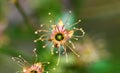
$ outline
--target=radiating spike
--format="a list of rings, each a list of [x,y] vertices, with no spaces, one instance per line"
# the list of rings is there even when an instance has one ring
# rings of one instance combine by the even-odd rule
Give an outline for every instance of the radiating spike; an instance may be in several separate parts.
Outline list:
[[[73,35],[73,37],[78,37],[76,38],[81,37],[83,37],[85,34],[84,30],[81,28],[75,28],[74,26],[74,30],[77,31],[81,31],[82,33],[82,35],[78,36],[77,35]]]
[[[48,15],[51,15],[51,12],[49,12]]]
[[[51,48],[51,54],[54,55],[54,48]]]
[[[78,21],[70,25],[69,27],[72,27],[77,24],[81,22],[81,20],[78,20]]]
[[[45,48],[51,44],[49,43],[46,44],[41,47]]]
[[[46,34],[42,34],[44,35],[41,35],[38,39],[34,40],[34,44],[35,43],[41,40],[42,41],[49,40],[46,38],[42,38],[48,35]]]
[[[68,56],[67,52],[65,53],[66,57],[66,61],[68,64]]]
[[[14,57],[10,58],[14,61],[15,61]]]
[[[38,31],[35,31],[35,34],[38,34]]]
[[[81,22],[81,20],[79,20],[76,22],[71,26],[73,26]]]
[[[17,73],[22,73],[22,71],[16,71],[18,72],[14,72]]]
[[[54,55],[54,45],[52,45],[51,54]]]
[[[21,55],[17,56],[22,60],[24,61],[22,62],[27,62]]]
[[[35,56],[36,57],[37,57],[36,50],[38,49],[35,48],[34,47],[33,52]]]
[[[66,58],[66,62],[68,63],[68,56],[65,45],[63,47]]]
[[[64,24],[65,25],[67,26],[67,22],[69,22],[70,18],[72,12],[70,11],[69,10],[69,14]]]
[[[54,25],[55,23],[55,19],[53,15],[52,16],[51,12],[49,12],[48,15],[52,17],[53,20]],[[49,21],[51,24],[52,20]]]
[[[85,33],[85,32],[81,27],[80,30],[83,34],[84,37]]]
[[[17,62],[20,67],[24,66],[24,64],[22,62],[18,61]]]
[[[34,48],[33,51],[33,52],[35,56],[34,64],[36,61],[37,63],[38,57],[36,51],[38,49]]]
[[[80,55],[76,53],[73,49],[73,47],[72,49],[69,45],[65,44],[68,48],[70,48],[71,51],[78,57],[80,57]]]
[[[58,67],[60,60],[60,47],[58,51],[59,51],[59,56],[57,62],[56,66],[57,65]]]
[[[38,30],[34,32],[36,33],[34,34],[37,34],[41,32],[50,32],[47,30]]]
[[[72,46],[74,50],[75,48],[75,46],[72,41],[69,41],[69,42]]]
[[[78,40],[78,38],[74,38],[74,36],[72,39]]]
[[[20,67],[22,67],[26,64],[23,63],[25,62],[23,61],[18,57],[12,57],[12,60],[17,63]]]
[[[36,42],[41,40],[41,38],[37,38],[39,39],[34,40],[34,43],[36,43]]]
[[[42,41],[41,37],[37,38],[39,39],[34,40],[35,43],[41,40]]]
[[[50,64],[50,62],[42,62],[42,64]]]
[[[44,34],[40,36],[41,41],[43,38],[44,37],[49,35],[46,34]]]

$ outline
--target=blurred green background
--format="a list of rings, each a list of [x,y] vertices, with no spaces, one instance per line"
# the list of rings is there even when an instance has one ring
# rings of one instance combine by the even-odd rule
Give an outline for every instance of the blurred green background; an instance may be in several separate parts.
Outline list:
[[[15,73],[16,71],[20,71],[23,69],[22,68],[12,61],[11,57],[22,55],[29,63],[33,64],[34,60],[33,51],[32,53],[33,48],[38,48],[37,51],[39,61],[44,62],[49,61],[52,63],[49,65],[45,65],[46,70],[51,70],[54,66],[57,69],[55,71],[51,71],[48,73],[120,73],[120,0],[0,0],[0,73]],[[65,57],[63,54],[61,57],[60,65],[57,67],[56,66],[56,62],[58,57],[58,55],[51,55],[50,53],[50,49],[52,48],[42,48],[43,42],[38,41],[40,42],[35,43],[32,41],[39,37],[39,35],[35,35],[34,32],[35,30],[40,29],[39,24],[45,23],[49,24],[50,15],[49,17],[48,14],[50,11],[54,16],[56,18],[63,17],[68,15],[69,10],[73,11],[72,12],[74,22],[75,22],[79,19],[83,20],[82,21],[79,25],[76,26],[81,27],[82,27],[86,33],[85,37],[79,39],[81,40],[78,41],[74,43],[80,43],[81,46],[77,45],[79,50],[80,47],[84,47],[82,51],[80,51],[81,58],[79,59],[74,56],[73,53],[69,52],[69,62],[67,63],[66,64]]]

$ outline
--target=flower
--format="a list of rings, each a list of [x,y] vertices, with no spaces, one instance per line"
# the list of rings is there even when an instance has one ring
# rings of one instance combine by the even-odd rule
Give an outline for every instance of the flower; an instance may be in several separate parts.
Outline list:
[[[60,48],[61,44],[63,46],[73,35],[74,31],[73,30],[69,30],[65,29],[64,25],[63,24],[62,20],[60,20],[58,24],[58,25],[53,26],[53,29],[51,34],[49,40],[53,42],[55,47]]]
[[[29,64],[20,54],[18,57],[12,57],[12,60],[16,62],[17,62],[17,64],[21,66],[23,69],[21,73],[44,73],[45,72],[44,69],[43,63],[44,65],[44,63],[50,64],[50,62],[43,62],[45,63],[42,62],[36,62],[37,58],[36,52],[35,54],[36,49],[33,50],[33,51],[36,57],[35,62],[36,63],[31,64],[33,65]],[[47,70],[46,72],[48,72]],[[18,72],[19,72],[19,71],[18,70]]]
[[[23,73],[44,73],[44,67],[43,67],[41,62],[37,62],[39,63],[36,63],[27,68],[23,68]]]
[[[66,54],[66,60],[67,62],[67,58],[68,56],[66,50],[67,52],[67,48],[69,48],[73,53],[79,57],[79,55],[74,51],[75,47],[73,42],[71,40],[73,39],[78,40],[79,37],[83,37],[85,34],[84,30],[82,28],[78,28],[74,27],[73,26],[79,23],[80,22],[82,21],[80,20],[79,20],[75,23],[71,25],[69,23],[68,25],[69,16],[66,21],[65,20],[65,24],[61,18],[57,24],[56,25],[55,20],[53,24],[48,27],[49,28],[50,28],[50,30],[48,29],[43,29],[35,31],[35,34],[41,33],[42,35],[37,39],[33,41],[36,42],[40,40],[43,41],[51,42],[45,45],[43,45],[43,49],[44,48],[50,45],[50,43],[51,45],[52,43],[51,48],[52,46],[51,53],[54,54],[54,48],[58,48],[59,56],[57,63],[58,66],[60,59],[60,52],[61,54],[60,48],[63,48],[64,50],[64,52],[62,53]],[[78,31],[82,32],[82,35],[75,35],[75,32]],[[41,23],[40,27],[44,28],[42,27],[46,25],[42,24]],[[51,13],[47,13],[50,15],[51,15]],[[72,27],[72,29],[67,28],[70,27],[70,28]],[[71,13],[71,12],[72,11],[68,12]],[[52,22],[52,20],[49,21]]]

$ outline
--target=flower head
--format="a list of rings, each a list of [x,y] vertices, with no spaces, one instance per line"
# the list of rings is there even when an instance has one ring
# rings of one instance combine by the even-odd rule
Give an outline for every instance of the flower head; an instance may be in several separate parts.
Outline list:
[[[33,41],[36,42],[40,40],[43,41],[51,42],[45,45],[43,45],[43,49],[44,48],[50,45],[51,44],[52,44],[51,46],[52,50],[51,48],[51,53],[54,54],[54,48],[58,48],[59,57],[57,63],[58,66],[60,59],[60,52],[61,54],[60,48],[63,48],[64,50],[64,52],[62,53],[66,54],[66,60],[67,62],[67,58],[68,56],[66,50],[67,52],[67,48],[69,48],[73,53],[79,57],[79,55],[74,51],[75,47],[73,42],[70,40],[74,39],[77,40],[80,38],[78,37],[83,37],[85,34],[84,30],[81,28],[77,28],[73,26],[77,24],[82,21],[80,20],[79,20],[75,23],[70,25],[69,23],[68,25],[69,15],[65,22],[64,23],[62,19],[59,20],[59,22],[55,23],[55,20],[53,24],[49,26],[49,29],[42,29],[45,25],[41,24],[40,26],[41,26],[41,30],[39,30],[35,31],[35,34],[41,33],[42,35],[37,39]],[[78,35],[75,35],[76,30],[77,31],[79,31],[78,33]],[[72,29],[68,29],[68,27],[72,27]],[[83,35],[79,35],[81,32],[82,34]],[[51,15],[53,17],[50,12],[49,15]],[[51,19],[50,22],[52,22]],[[70,12],[71,14],[71,11]]]
[[[39,63],[36,63],[27,68],[23,68],[23,73],[44,73],[44,66],[43,68],[42,63],[38,62]]]
[[[58,25],[54,25],[53,28],[52,33],[51,31],[50,39],[54,44],[55,47],[60,48],[60,46],[64,45],[73,35],[74,31],[72,30],[68,30],[65,28],[62,20],[61,19],[58,23]]]
[[[50,64],[50,62],[43,62],[45,63],[41,62],[36,62],[32,64],[32,65],[27,62],[20,54],[18,57],[12,57],[13,61],[17,62],[17,64],[21,66],[23,69],[21,72],[22,73],[44,73],[45,71],[44,72],[44,68],[43,64],[48,63],[46,64]],[[35,49],[32,51],[34,52],[36,57],[35,62],[37,60],[37,56],[35,52],[37,50]],[[48,72],[47,70],[46,72]],[[18,70],[18,72],[19,72],[19,71]]]

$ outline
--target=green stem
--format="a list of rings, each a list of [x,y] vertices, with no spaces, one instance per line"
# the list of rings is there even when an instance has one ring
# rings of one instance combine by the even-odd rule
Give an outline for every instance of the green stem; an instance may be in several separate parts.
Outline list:
[[[20,4],[18,0],[17,1],[17,2],[13,4],[16,6],[16,7],[18,11],[19,11],[23,18],[28,28],[30,28],[32,30],[33,29],[32,26],[32,22],[31,21],[24,11]]]

